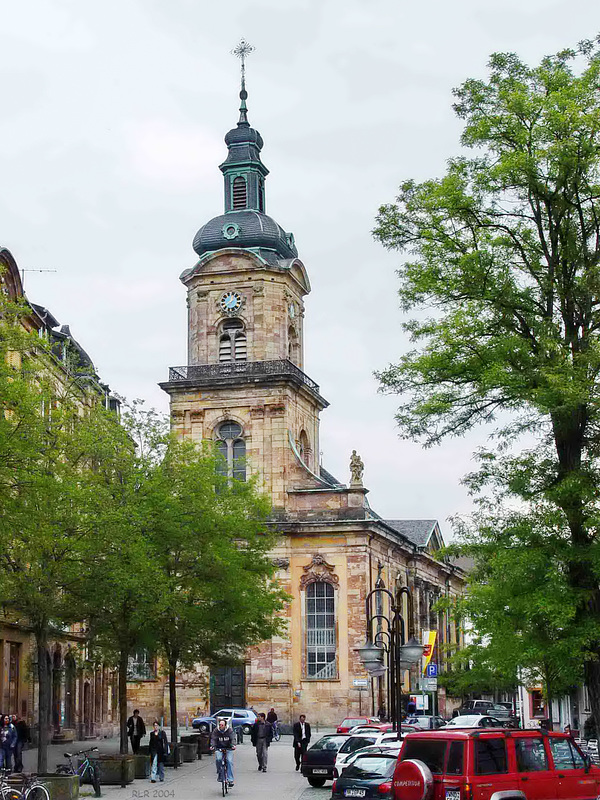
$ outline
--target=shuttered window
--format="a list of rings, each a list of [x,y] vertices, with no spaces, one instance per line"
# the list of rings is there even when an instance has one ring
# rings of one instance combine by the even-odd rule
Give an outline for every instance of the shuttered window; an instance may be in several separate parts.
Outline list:
[[[243,329],[243,323],[238,319],[232,319],[225,322],[222,329],[222,334],[219,338],[219,362],[240,361],[247,361],[247,342],[246,335]]]
[[[247,186],[245,178],[238,176],[233,180],[232,191],[233,201],[232,206],[233,210],[245,209],[247,206]]]

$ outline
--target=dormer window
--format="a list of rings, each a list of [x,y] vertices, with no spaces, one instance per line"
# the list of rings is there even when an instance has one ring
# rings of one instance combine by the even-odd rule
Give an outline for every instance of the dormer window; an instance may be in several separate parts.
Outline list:
[[[233,210],[245,209],[247,206],[247,185],[245,177],[238,176],[233,180],[232,191],[232,206]]]
[[[221,335],[219,339],[219,362],[243,361],[247,361],[247,342],[243,324],[240,319],[228,319],[223,323]]]

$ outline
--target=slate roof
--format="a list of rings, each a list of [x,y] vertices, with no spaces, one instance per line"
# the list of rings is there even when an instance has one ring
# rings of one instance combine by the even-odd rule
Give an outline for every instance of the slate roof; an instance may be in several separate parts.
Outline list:
[[[193,249],[200,256],[207,252],[228,248],[263,248],[273,251],[282,259],[296,258],[298,254],[292,235],[285,232],[274,219],[263,213],[249,209],[244,209],[237,211],[232,211],[214,218],[205,224],[197,233],[193,242]],[[228,239],[225,233],[230,226],[235,232],[235,236]]]
[[[433,519],[426,519],[424,520],[384,520],[386,524],[393,528],[409,540],[418,547],[422,548],[426,546],[437,524],[437,520]]]
[[[336,478],[323,467],[321,466],[319,469],[319,474],[322,479],[328,483],[333,486],[339,486],[344,485]]]

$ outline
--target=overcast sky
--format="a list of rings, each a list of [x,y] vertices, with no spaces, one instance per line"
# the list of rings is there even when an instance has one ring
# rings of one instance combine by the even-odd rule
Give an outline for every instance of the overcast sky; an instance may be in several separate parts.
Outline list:
[[[460,127],[451,110],[451,89],[469,77],[484,76],[489,53],[514,50],[531,62],[600,31],[598,0],[312,0],[2,0],[1,8],[0,93],[1,244],[9,248],[22,269],[56,269],[56,273],[25,273],[28,298],[49,308],[89,352],[100,374],[113,390],[167,411],[167,397],[156,384],[167,378],[169,365],[186,364],[186,293],[177,276],[196,262],[190,245],[197,228],[223,211],[222,178],[217,166],[225,157],[224,133],[237,122],[239,63],[229,52],[243,36],[257,48],[248,61],[249,120],[264,136],[263,160],[271,172],[267,182],[267,210],[295,239],[313,287],[307,299],[305,369],[332,405],[320,417],[323,464],[344,482],[349,479],[348,462],[352,448],[362,455],[371,505],[387,518],[438,518],[449,536],[448,516],[468,510],[470,502],[459,480],[473,465],[470,452],[486,439],[486,431],[429,450],[398,438],[393,419],[396,399],[379,395],[372,372],[396,359],[404,348],[395,272],[402,257],[385,251],[370,237],[379,204],[393,199],[400,180],[441,175],[447,159],[457,153]]]

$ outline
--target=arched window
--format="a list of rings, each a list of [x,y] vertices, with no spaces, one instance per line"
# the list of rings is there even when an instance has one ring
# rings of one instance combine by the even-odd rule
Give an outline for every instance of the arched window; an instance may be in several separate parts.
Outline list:
[[[233,210],[245,209],[247,206],[247,185],[244,177],[238,176],[233,180],[232,191],[232,196],[233,200],[232,205]]]
[[[302,430],[298,442],[298,450],[301,457],[306,466],[310,467],[310,457],[311,451],[308,437],[305,431],[306,430]]]
[[[246,481],[246,465],[245,461],[246,451],[245,441],[242,437],[242,428],[238,423],[231,421],[227,421],[220,425],[217,432],[217,452],[220,457],[218,460],[217,470],[221,475],[241,481]]]
[[[294,363],[297,363],[299,356],[299,345],[297,333],[294,327],[290,326],[288,330],[288,359]]]
[[[241,320],[237,319],[230,319],[225,321],[222,327],[222,333],[219,339],[219,362],[239,361],[243,361],[247,360],[247,342],[243,324]]]
[[[309,584],[306,588],[306,631],[307,635],[306,658],[306,672],[308,677],[320,679],[337,678],[336,653],[335,597],[333,585],[324,581],[317,581]]]

